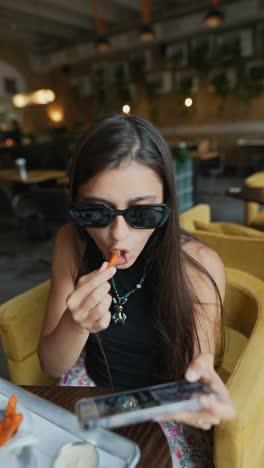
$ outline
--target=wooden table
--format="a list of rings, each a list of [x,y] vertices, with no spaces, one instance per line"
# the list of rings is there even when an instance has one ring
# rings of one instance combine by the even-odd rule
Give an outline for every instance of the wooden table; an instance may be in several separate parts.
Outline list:
[[[119,434],[136,442],[140,448],[141,455],[140,461],[137,467],[142,468],[172,468],[172,464],[170,450],[165,436],[159,424],[154,422],[147,422],[149,423],[136,424],[112,430]],[[74,412],[74,405],[79,398],[97,396],[109,393],[106,389],[102,389],[95,387],[76,387],[42,386],[25,386],[23,388],[68,410]]]
[[[219,152],[213,151],[204,152],[196,151],[190,151],[191,157],[202,161],[208,161],[210,160],[219,158]]]
[[[10,183],[17,183],[26,185],[35,184],[48,181],[57,179],[65,176],[65,170],[48,170],[44,169],[34,170],[27,170],[27,180],[22,180],[17,169],[2,169],[0,172],[0,181]]]
[[[226,195],[230,197],[238,199],[249,202],[255,202],[260,204],[264,204],[264,187],[255,187],[244,186],[240,187],[231,187],[226,191]]]

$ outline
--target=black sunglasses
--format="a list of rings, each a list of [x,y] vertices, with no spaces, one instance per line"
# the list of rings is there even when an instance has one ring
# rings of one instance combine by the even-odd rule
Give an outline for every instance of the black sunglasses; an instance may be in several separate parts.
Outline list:
[[[78,225],[85,227],[98,228],[103,228],[110,225],[116,216],[122,215],[130,226],[137,229],[153,229],[162,227],[168,219],[171,212],[171,209],[165,204],[134,205],[124,210],[116,210],[108,206],[97,204],[87,204],[80,202],[78,202],[73,204],[69,210],[70,216],[76,221]]]

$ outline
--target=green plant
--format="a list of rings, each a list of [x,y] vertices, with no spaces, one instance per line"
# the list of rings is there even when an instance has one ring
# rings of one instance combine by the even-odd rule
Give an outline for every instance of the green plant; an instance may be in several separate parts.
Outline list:
[[[175,160],[176,166],[179,169],[185,164],[187,160],[191,158],[191,155],[189,150],[186,144],[178,144],[180,145],[170,147],[172,155]]]
[[[123,102],[131,102],[131,95],[129,90],[127,81],[124,69],[122,65],[119,65],[115,70],[115,81],[116,95],[117,99]]]
[[[215,74],[211,80],[210,79],[210,83],[213,87],[215,94],[222,97],[225,97],[231,94],[234,88],[229,79],[226,71],[224,70]]]
[[[102,69],[97,69],[94,73],[91,80],[92,84],[93,95],[95,100],[95,114],[94,119],[96,120],[102,116],[103,114],[107,96],[105,87],[104,76],[104,70]]]
[[[193,80],[192,76],[184,76],[180,78],[178,88],[181,95],[185,97],[190,96],[191,96],[192,92],[193,84]]]
[[[223,43],[219,46],[217,51],[215,55],[214,62],[221,65],[225,66],[234,65],[240,62],[241,58],[242,60],[241,53],[241,48],[240,41],[239,37],[236,37],[231,40],[222,42]]]
[[[143,57],[140,57],[132,59],[128,62],[129,72],[132,81],[139,84],[144,84],[146,80],[145,70],[146,66],[145,61]]]
[[[198,70],[202,73],[208,71],[208,69],[210,65],[210,46],[209,42],[206,38],[205,40],[199,42],[191,47],[189,54],[189,61],[191,66]]]
[[[168,61],[171,67],[175,68],[179,67],[182,63],[183,57],[183,51],[182,49],[178,49],[177,52],[174,52],[173,55],[169,56]]]
[[[145,84],[146,94],[148,97],[152,99],[157,97],[161,89],[162,85],[162,79],[160,78],[150,78],[152,79],[148,79]]]
[[[245,94],[246,99],[253,99],[263,94],[264,94],[264,65],[261,66],[255,67],[254,67],[247,73],[244,79],[243,86]]]

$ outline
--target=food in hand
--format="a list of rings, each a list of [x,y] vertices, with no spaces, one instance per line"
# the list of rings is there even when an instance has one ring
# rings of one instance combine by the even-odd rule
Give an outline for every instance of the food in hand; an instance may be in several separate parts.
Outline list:
[[[11,395],[6,408],[5,412],[4,417],[0,422],[0,446],[2,446],[11,439],[18,429],[23,419],[23,415],[20,413],[16,413],[16,408],[17,400],[16,395]]]
[[[117,250],[113,252],[109,261],[108,267],[106,268],[109,268],[116,265],[118,261],[120,255],[120,251],[118,250]]]

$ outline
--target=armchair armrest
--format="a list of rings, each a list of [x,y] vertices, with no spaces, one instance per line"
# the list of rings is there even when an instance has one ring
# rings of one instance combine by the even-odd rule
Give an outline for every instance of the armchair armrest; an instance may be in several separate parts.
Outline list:
[[[4,352],[8,358],[14,361],[20,361],[36,351],[45,311],[47,305],[49,286],[50,282],[46,281],[30,290],[23,293],[11,299],[0,306],[0,336]]]
[[[258,310],[258,316],[246,346],[239,359],[227,383],[229,391],[237,412],[236,420],[223,422],[215,430],[215,464],[216,468],[245,468],[249,467],[256,468],[260,468],[263,466],[264,446],[264,441],[263,437],[264,429],[264,412],[263,408],[264,392],[264,374],[263,370],[264,354],[263,339],[264,341],[264,283],[260,280],[250,275],[239,271],[237,276],[239,277],[238,287],[245,290],[250,293],[257,302]],[[228,274],[232,276],[232,281],[236,282],[236,272],[230,268]],[[243,312],[250,315],[250,309]]]

